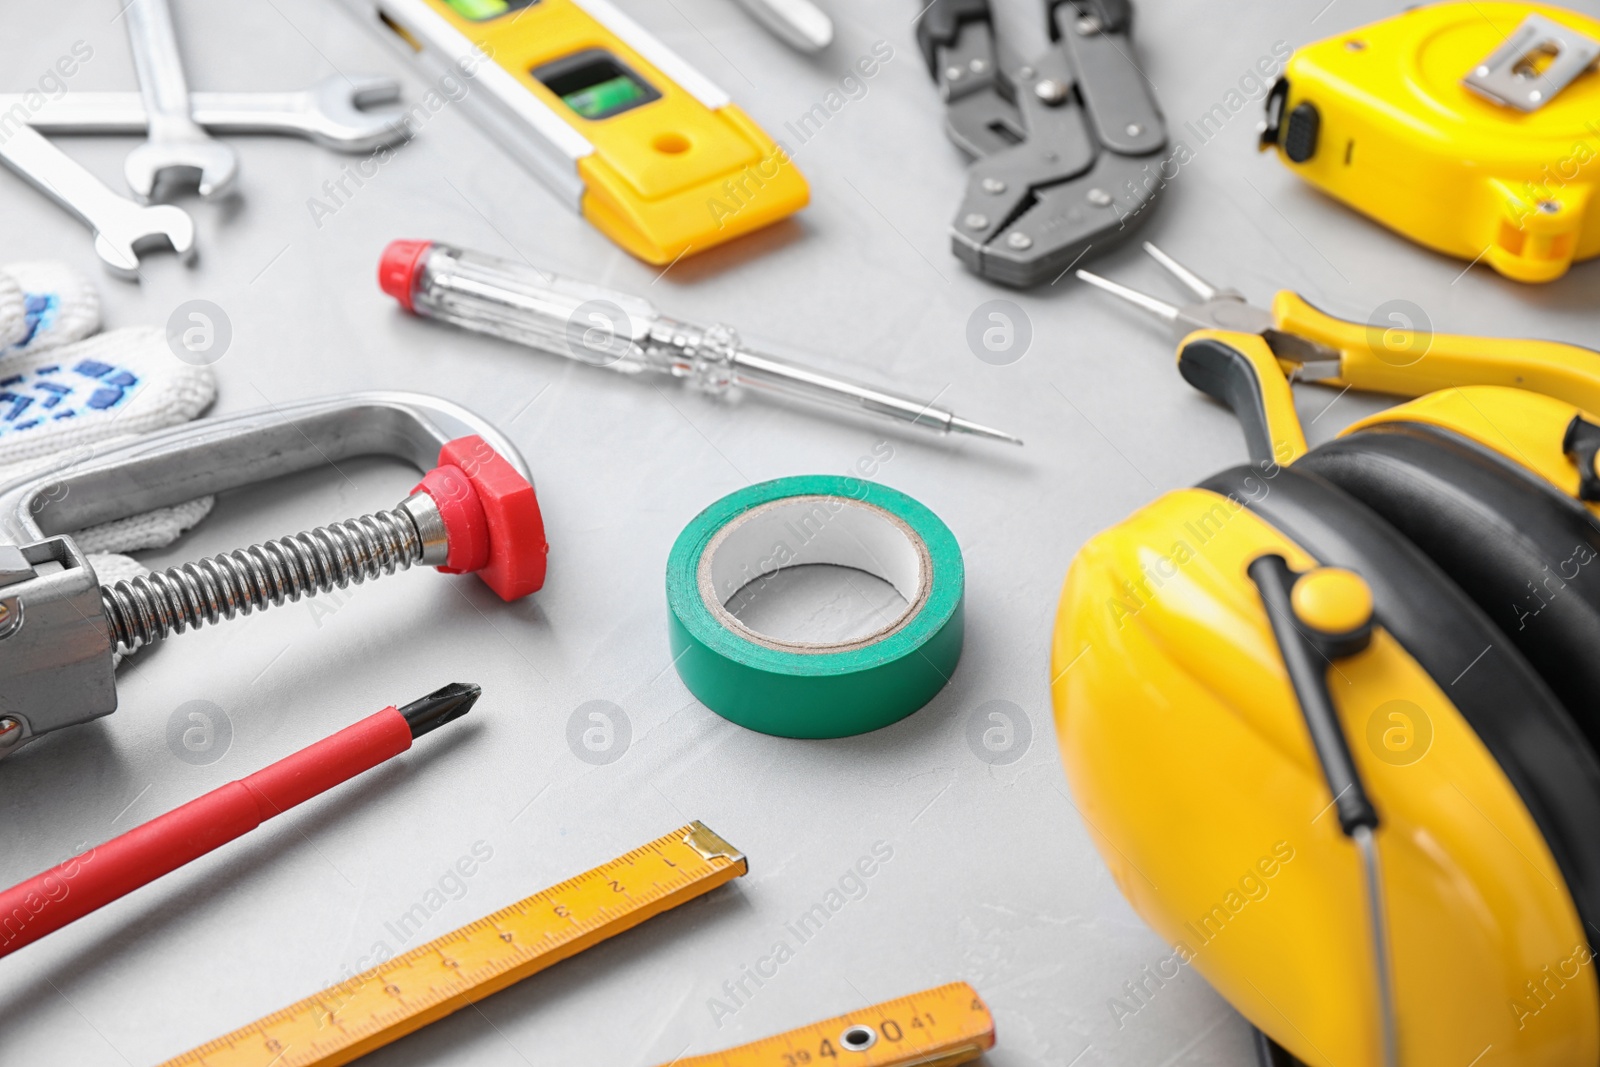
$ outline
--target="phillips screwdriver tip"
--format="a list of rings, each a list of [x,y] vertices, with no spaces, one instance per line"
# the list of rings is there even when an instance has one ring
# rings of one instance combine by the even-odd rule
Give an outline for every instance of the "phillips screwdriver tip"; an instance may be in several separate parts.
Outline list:
[[[470,683],[452,683],[398,709],[410,727],[412,738],[417,738],[467,714],[481,695],[481,687]]]
[[[1011,434],[978,424],[955,416],[951,416],[949,426],[951,431],[1007,442],[1020,446],[1025,443],[1019,438]]]

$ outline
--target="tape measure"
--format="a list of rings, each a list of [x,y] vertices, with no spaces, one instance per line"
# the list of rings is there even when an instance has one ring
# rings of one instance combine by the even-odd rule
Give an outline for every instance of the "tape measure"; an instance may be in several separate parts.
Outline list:
[[[561,883],[173,1059],[162,1067],[333,1067],[350,1062],[661,913],[711,891],[748,871],[746,858],[698,820],[581,875]]]
[[[507,150],[569,205],[627,251],[650,263],[665,264],[785,218],[809,202],[808,185],[784,150],[707,78],[606,0],[344,0],[418,58],[436,81],[419,119],[450,102],[472,116]]]
[[[765,733],[798,738],[832,738],[862,733],[896,722],[927,704],[948,682],[960,658],[964,633],[964,565],[955,535],[931,510],[904,493],[853,477],[816,475],[782,478],[745,487],[706,507],[681,533],[669,555],[666,579],[673,663],[686,686],[705,705],[735,723]],[[832,644],[785,641],[753,630],[724,606],[736,594],[766,581],[785,567],[822,563],[868,572],[893,585],[907,606],[864,638]]]
[[[957,982],[896,999],[722,1052],[678,1059],[667,1067],[802,1067],[952,1067],[975,1060],[995,1044],[994,1020],[975,990],[965,982]]]
[[[1600,20],[1554,6],[1476,0],[1417,6],[1397,16],[1297,49],[1270,95],[1260,145],[1273,147],[1291,170],[1323,191],[1429,248],[1490,267],[1520,282],[1546,282],[1564,275],[1572,263],[1600,255],[1600,211],[1591,203],[1600,181]]]

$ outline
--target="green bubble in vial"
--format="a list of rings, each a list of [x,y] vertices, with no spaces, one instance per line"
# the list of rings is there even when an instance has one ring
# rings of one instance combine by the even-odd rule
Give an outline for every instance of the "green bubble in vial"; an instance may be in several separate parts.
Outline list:
[[[509,4],[504,0],[447,0],[450,7],[460,16],[476,21],[491,19],[509,11]]]
[[[625,107],[638,101],[646,95],[644,87],[627,75],[621,75],[564,96],[563,100],[577,113],[586,118],[594,118]]]

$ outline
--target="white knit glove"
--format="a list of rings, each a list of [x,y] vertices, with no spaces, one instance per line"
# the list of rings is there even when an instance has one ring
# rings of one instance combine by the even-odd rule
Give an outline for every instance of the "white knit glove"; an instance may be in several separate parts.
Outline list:
[[[99,298],[89,281],[64,263],[28,262],[0,266],[0,484],[64,459],[86,460],[148,432],[194,420],[216,395],[212,369],[180,361],[169,347],[161,327],[129,327],[101,333]],[[213,502],[208,498],[74,532],[76,541],[90,557],[102,582],[108,583],[146,571],[122,552],[165,546],[205,516]]]

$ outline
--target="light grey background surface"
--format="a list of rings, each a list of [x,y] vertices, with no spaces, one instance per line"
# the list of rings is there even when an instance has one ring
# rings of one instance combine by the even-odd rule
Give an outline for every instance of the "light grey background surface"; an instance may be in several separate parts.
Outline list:
[[[795,222],[659,272],[631,259],[562,208],[451,107],[319,227],[306,204],[352,160],[296,140],[240,136],[241,199],[224,207],[187,201],[199,225],[202,258],[192,270],[155,255],[136,287],[100,274],[86,232],[8,172],[0,171],[0,249],[5,260],[60,256],[100,278],[109,326],[162,322],[185,299],[214,300],[230,317],[235,339],[219,365],[219,413],[371,387],[436,391],[499,422],[535,470],[552,546],[549,585],[531,600],[505,607],[475,581],[422,572],[175,639],[123,674],[117,714],[39,743],[0,768],[0,882],[10,883],[376,711],[458,678],[485,687],[477,711],[408,755],[0,963],[0,1061],[150,1065],[320,989],[350,972],[389,931],[479,841],[494,854],[415,939],[431,938],[698,817],[749,853],[748,878],[368,1058],[368,1064],[658,1064],[955,979],[972,981],[995,1010],[1000,1038],[993,1065],[1248,1063],[1246,1025],[1190,972],[1119,1026],[1108,1001],[1167,950],[1117,894],[1066,794],[1047,699],[1047,650],[1060,579],[1082,541],[1154,497],[1242,460],[1242,441],[1228,414],[1181,383],[1163,330],[1073,281],[1021,296],[986,287],[950,258],[945,236],[964,178],[913,42],[911,0],[832,0],[839,40],[820,60],[801,59],[761,32],[731,0],[619,0],[775,132],[814,106],[879,39],[895,49],[881,73],[796,155],[815,200]],[[668,664],[662,572],[672,539],[699,509],[746,483],[795,473],[844,472],[886,439],[894,451],[876,477],[923,500],[958,534],[968,566],[966,654],[952,684],[920,714],[873,735],[830,743],[777,740],[734,728],[692,700]],[[1201,272],[1265,302],[1281,286],[1361,321],[1395,297],[1415,301],[1439,329],[1593,342],[1600,267],[1579,267],[1557,285],[1531,289],[1422,251],[1320,197],[1254,148],[1255,102],[1205,145],[1182,127],[1212,107],[1279,41],[1295,46],[1400,10],[1377,0],[1143,1],[1137,48],[1176,134],[1194,151],[1145,233]],[[753,401],[730,407],[405,318],[373,282],[378,252],[395,236],[445,239],[648,295],[671,314],[734,326],[1023,435],[1026,449],[953,440]],[[425,83],[343,10],[318,0],[175,1],[192,86],[219,89],[299,88],[335,71],[399,74],[413,100]],[[412,484],[402,468],[361,462],[227,497],[204,525],[152,561],[175,562],[395,503]],[[7,4],[1,89],[22,90],[80,38],[95,48],[72,88],[132,88],[135,80],[115,2]],[[894,856],[758,993],[719,1024],[708,1004],[880,840]],[[1035,332],[1030,352],[1005,368],[979,362],[964,340],[970,314],[997,296],[1022,304]],[[208,767],[180,762],[166,744],[169,718],[196,699],[219,706],[232,724],[231,748]],[[568,717],[594,699],[625,710],[632,744],[615,763],[592,767],[568,749]],[[979,706],[1001,699],[1024,709],[1032,745],[1006,766],[980,761],[966,739]],[[1380,401],[1302,388],[1299,403],[1315,441]],[[69,151],[115,185],[129,139],[81,138]],[[1102,272],[1163,293],[1161,272],[1132,246],[1096,263]],[[1007,21],[1041,41],[1039,5],[1013,0]]]

